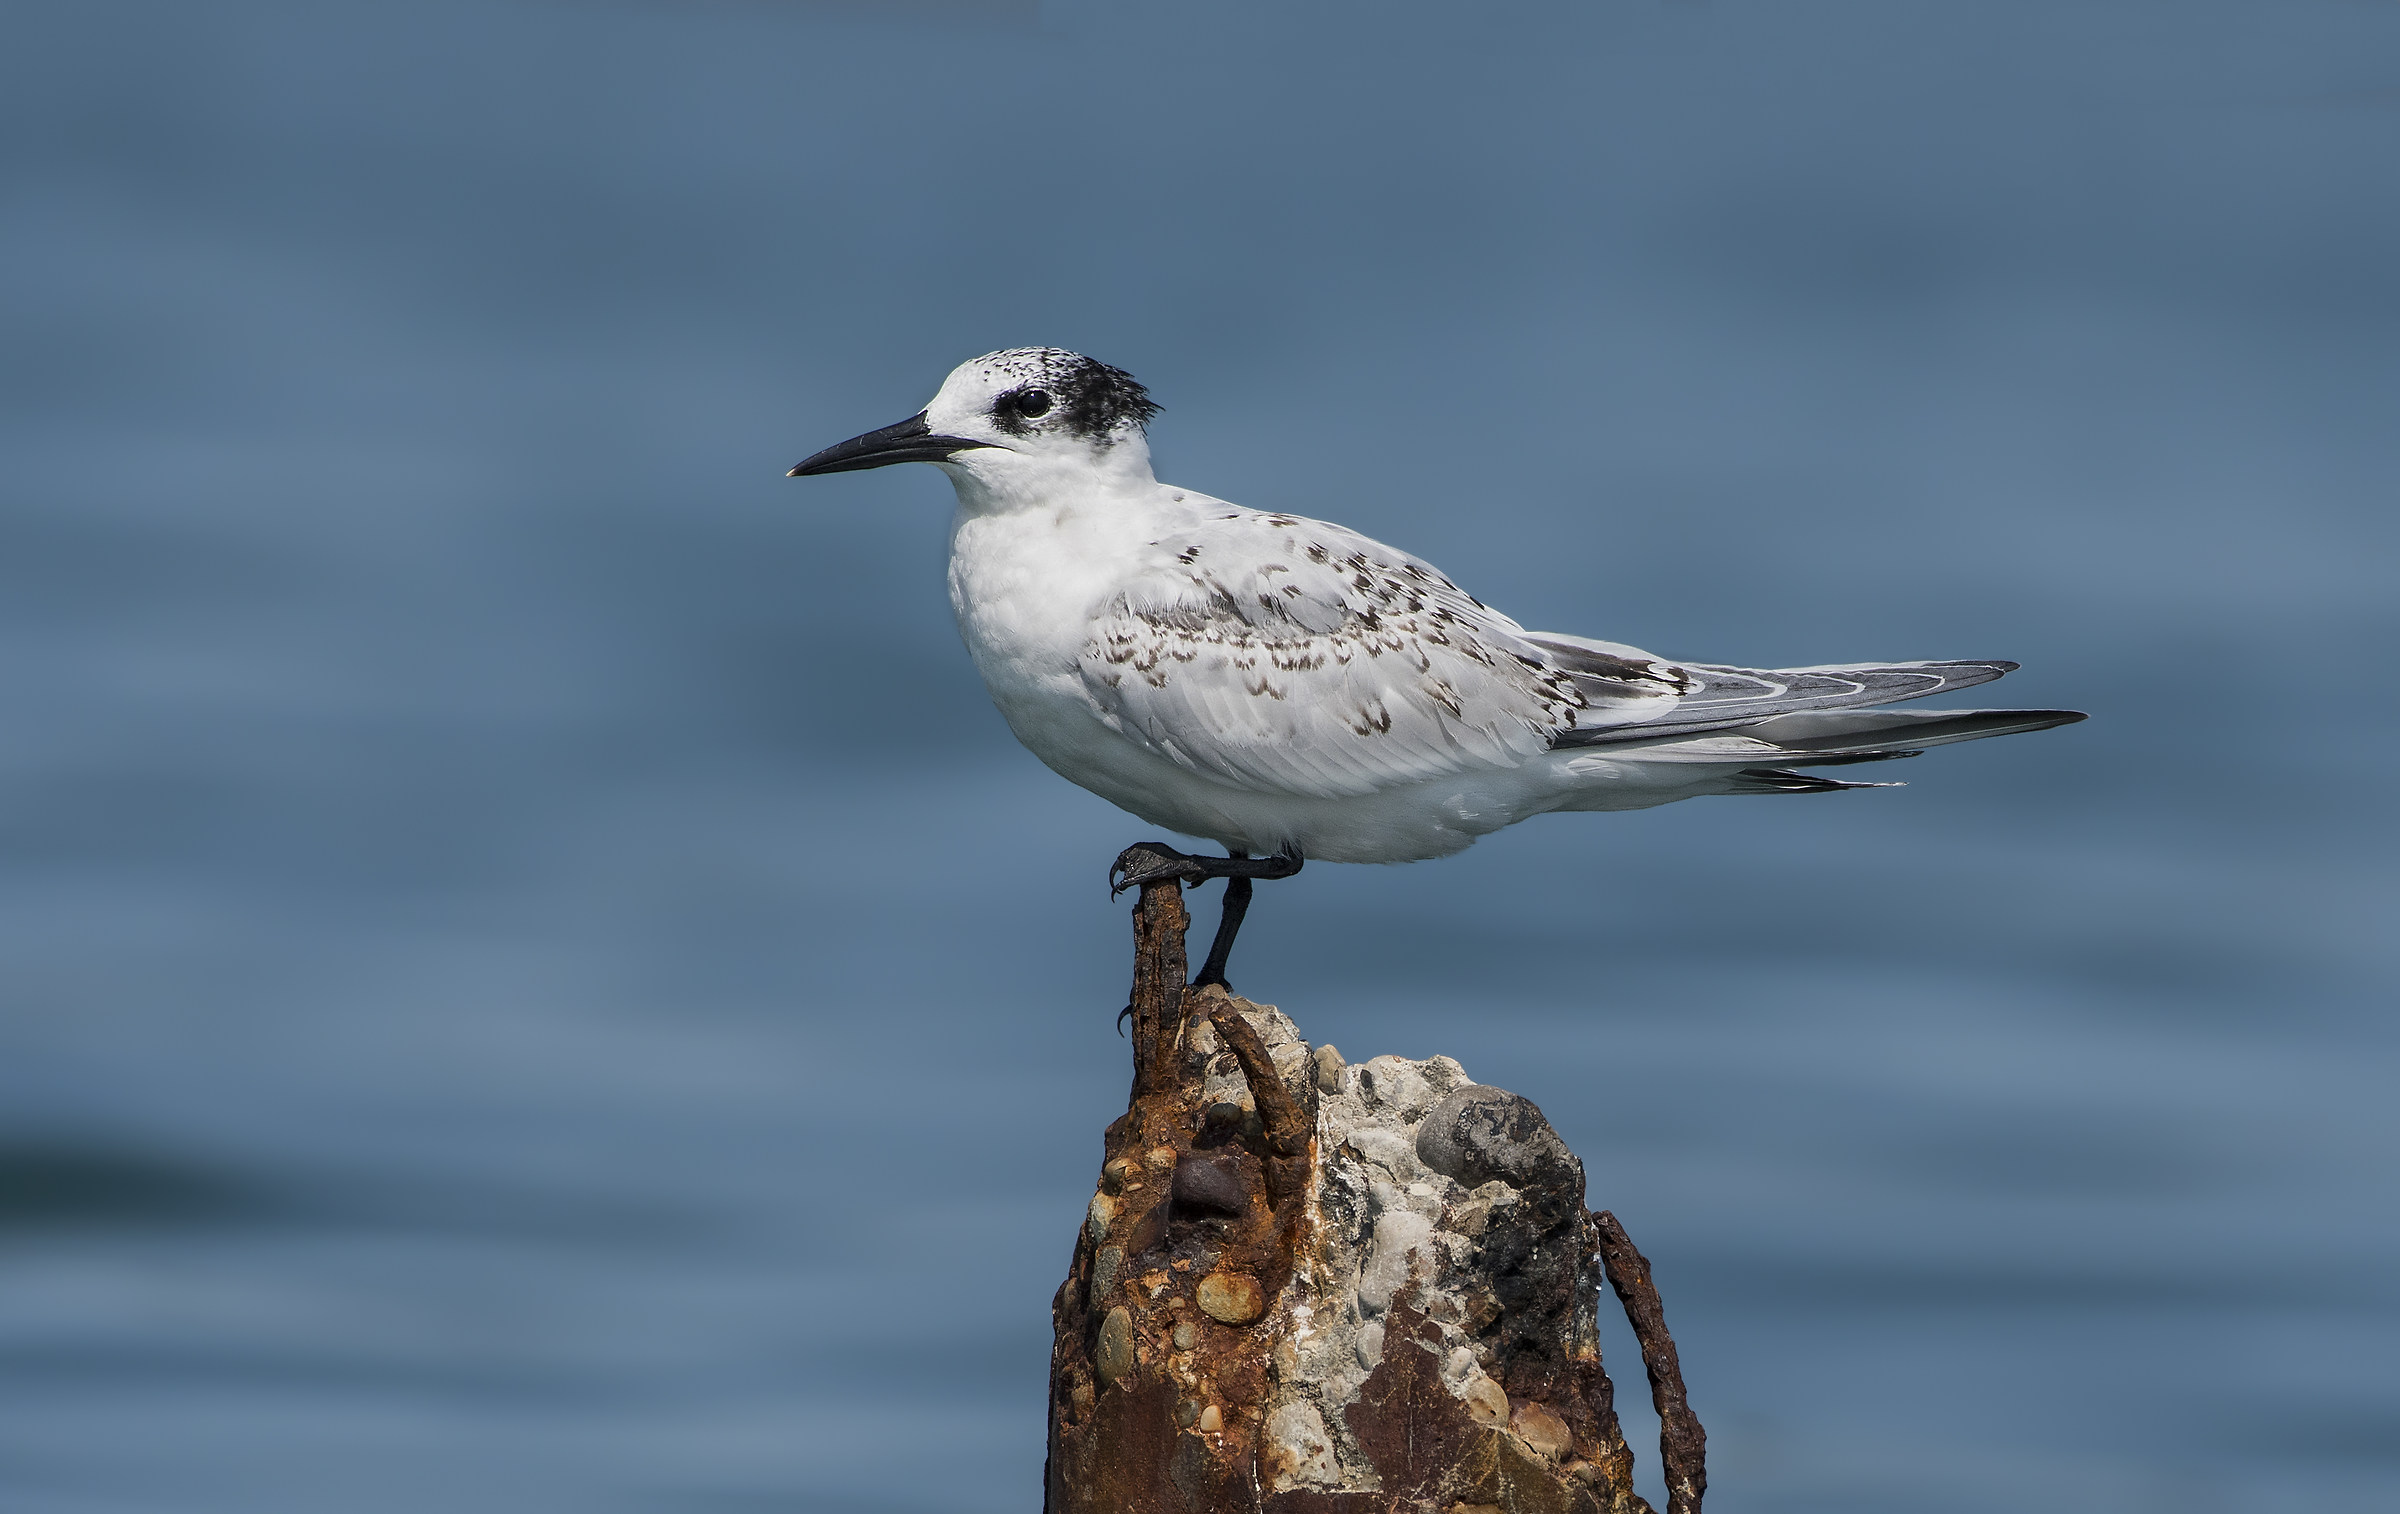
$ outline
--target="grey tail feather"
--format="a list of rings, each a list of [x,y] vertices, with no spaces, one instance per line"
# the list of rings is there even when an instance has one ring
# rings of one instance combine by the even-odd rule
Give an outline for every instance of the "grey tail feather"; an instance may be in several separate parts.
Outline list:
[[[1553,737],[1552,747],[1626,745],[1718,730],[1752,727],[1763,721],[1804,712],[1854,710],[1905,702],[1997,679],[2019,665],[2004,660],[1962,661],[1953,660],[1838,667],[1767,670],[1684,662],[1672,668],[1687,684],[1672,705],[1638,722],[1572,728]],[[1570,674],[1586,697],[1607,705],[1630,692],[1623,682],[1608,683],[1575,673],[1570,665]],[[1532,635],[1529,639],[1565,660],[1559,644]]]
[[[1782,747],[1786,760],[1798,766],[1820,766],[1914,754],[1930,747],[2003,735],[2033,732],[2075,723],[2087,718],[2080,712],[2060,710],[1952,710],[1904,711],[1876,710],[1806,712],[1775,718],[1743,728],[1742,734]]]
[[[1820,777],[1784,768],[1747,768],[1741,770],[1722,792],[1729,794],[1781,794],[1814,793],[1905,786],[1899,783],[1874,783],[1850,782]],[[1893,756],[1916,755],[1912,753],[1900,753]]]

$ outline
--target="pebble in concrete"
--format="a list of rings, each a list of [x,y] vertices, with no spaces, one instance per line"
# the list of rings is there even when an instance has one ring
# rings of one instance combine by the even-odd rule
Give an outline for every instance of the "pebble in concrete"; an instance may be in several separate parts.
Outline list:
[[[1316,1049],[1313,1056],[1314,1078],[1319,1092],[1326,1094],[1339,1094],[1342,1090],[1342,1082],[1346,1063],[1336,1047],[1329,1043]]]
[[[1126,1307],[1118,1306],[1109,1311],[1100,1330],[1096,1356],[1096,1365],[1102,1377],[1113,1385],[1128,1375],[1136,1364],[1131,1317]]]
[[[1360,1367],[1370,1371],[1380,1363],[1383,1352],[1385,1325],[1379,1320],[1372,1320],[1364,1323],[1359,1329],[1355,1354]]]
[[[1279,1406],[1267,1420],[1266,1445],[1268,1467],[1273,1486],[1279,1491],[1300,1485],[1337,1486],[1341,1478],[1325,1423],[1318,1409],[1306,1400],[1294,1399]]]
[[[1517,1405],[1510,1416],[1510,1428],[1536,1452],[1554,1462],[1565,1460],[1572,1451],[1572,1435],[1564,1421],[1554,1412],[1540,1403],[1528,1401]]]
[[[1509,1406],[1505,1391],[1488,1376],[1479,1373],[1467,1382],[1461,1396],[1471,1417],[1479,1424],[1496,1427],[1508,1424]]]
[[[1249,1197],[1241,1176],[1231,1162],[1188,1155],[1175,1166],[1171,1191],[1174,1201],[1182,1208],[1235,1216],[1243,1214],[1249,1208]]]
[[[1389,1110],[1403,1120],[1415,1121],[1433,1101],[1434,1095],[1422,1070],[1406,1059],[1393,1054],[1373,1058],[1363,1065],[1360,1074],[1360,1090],[1370,1106]]]
[[[1221,1323],[1236,1326],[1246,1325],[1256,1320],[1264,1313],[1266,1299],[1257,1280],[1244,1273],[1216,1272],[1203,1278],[1197,1289],[1197,1301],[1204,1312]]]
[[[1124,1256],[1122,1247],[1104,1247],[1096,1253],[1090,1284],[1090,1299],[1093,1307],[1097,1308],[1116,1284]]]
[[[1416,1135],[1416,1151],[1423,1164],[1471,1189],[1496,1179],[1519,1189],[1555,1183],[1576,1161],[1531,1099],[1484,1085],[1468,1085],[1443,1098],[1426,1116]]]
[[[1370,1316],[1384,1313],[1395,1293],[1417,1276],[1417,1254],[1430,1245],[1434,1232],[1433,1222],[1426,1216],[1395,1207],[1386,1211],[1376,1222],[1359,1278],[1358,1295],[1360,1311]]]

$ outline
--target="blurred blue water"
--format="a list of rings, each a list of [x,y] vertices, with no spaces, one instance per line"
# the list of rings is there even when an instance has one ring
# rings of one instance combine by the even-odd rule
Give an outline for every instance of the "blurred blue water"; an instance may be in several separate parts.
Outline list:
[[[2400,1215],[2393,1204],[2392,504],[2400,463],[2400,10],[2383,3],[1617,3],[1594,8],[1159,10],[1003,3],[14,6],[0,66],[0,953],[0,1506],[50,1511],[1025,1510],[1037,1506],[1047,1314],[1107,1120],[1123,1105],[1125,928],[1101,869],[1143,827],[1051,777],[1011,743],[955,643],[939,577],[948,488],[925,468],[789,484],[792,459],[916,407],[955,360],[1017,342],[1078,346],[1151,381],[1162,475],[1243,502],[1331,516],[1422,553],[1522,620],[1728,661],[2007,655],[2012,702],[2097,711],[2078,729],[1933,754],[1893,793],[1554,818],[1415,869],[1319,868],[1263,892],[1237,977],[1352,1055],[1445,1052],[1543,1104],[1657,1264],[1713,1445],[1716,1511],[2385,1510],[2400,1502]]]

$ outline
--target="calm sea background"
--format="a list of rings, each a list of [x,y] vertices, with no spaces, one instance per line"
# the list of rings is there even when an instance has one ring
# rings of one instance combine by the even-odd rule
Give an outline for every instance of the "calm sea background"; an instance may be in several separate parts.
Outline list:
[[[1730,662],[2005,656],[2026,664],[1989,702],[2089,709],[2085,726],[1929,754],[1897,791],[1549,818],[1410,869],[1321,866],[1262,890],[1235,979],[1350,1055],[1446,1053],[1543,1106],[1656,1265],[1712,1446],[1715,1514],[2366,1511],[2400,1508],[2400,1250],[2393,842],[2400,389],[2400,7],[2385,0],[1615,3],[1518,7],[676,3],[142,4],[9,5],[0,109],[0,1508],[62,1514],[801,1510],[981,1514],[1037,1508],[1049,1300],[1125,1084],[1126,912],[1102,870],[1148,828],[1050,775],[1011,741],[955,640],[941,578],[949,488],[930,468],[787,482],[799,456],[914,411],[955,361],[1006,344],[1075,346],[1152,383],[1161,476],[1253,505],[1332,517],[1425,555],[1524,622]],[[1658,1487],[1637,1358],[1603,1311],[1646,1489]]]

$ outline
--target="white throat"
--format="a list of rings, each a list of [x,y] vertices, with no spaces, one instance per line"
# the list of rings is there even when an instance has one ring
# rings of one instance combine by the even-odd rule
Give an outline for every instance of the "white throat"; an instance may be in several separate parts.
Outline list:
[[[963,451],[937,464],[953,481],[962,513],[973,516],[1041,509],[1074,511],[1084,505],[1146,497],[1157,489],[1146,439],[1139,431],[1119,432],[1110,444],[1043,445],[1024,449],[995,447]]]

